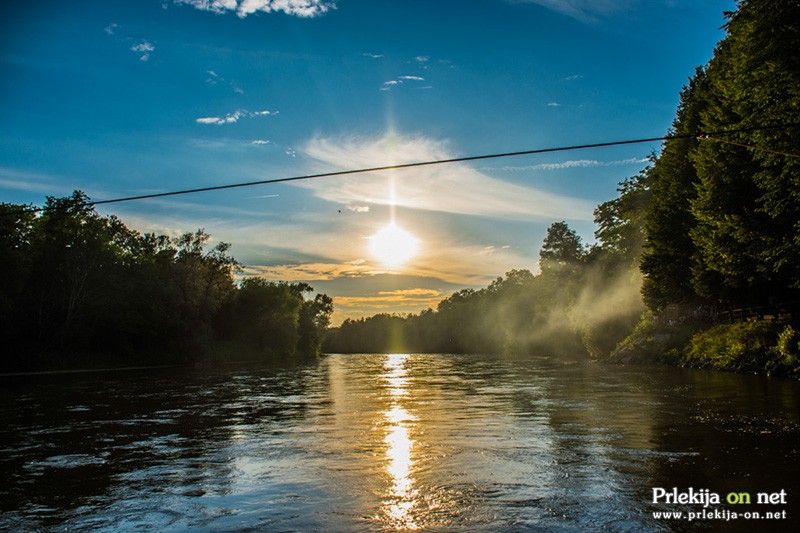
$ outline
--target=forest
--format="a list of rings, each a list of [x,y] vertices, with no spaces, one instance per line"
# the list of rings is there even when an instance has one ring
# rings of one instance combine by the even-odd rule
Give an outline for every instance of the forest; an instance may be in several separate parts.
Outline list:
[[[719,42],[709,63],[698,68],[683,89],[668,140],[639,174],[621,181],[618,196],[595,209],[596,243],[587,247],[564,221],[551,224],[541,248],[538,275],[528,270],[513,270],[481,290],[462,290],[416,316],[380,315],[346,322],[329,333],[324,349],[336,352],[415,350],[451,352],[501,351],[515,353],[537,350],[558,354],[579,352],[620,361],[661,361],[731,370],[800,375],[798,320],[800,313],[800,53],[800,2],[752,0],[739,2],[735,12],[726,13],[725,38]],[[706,136],[703,132],[731,132]]]
[[[40,213],[26,205],[0,204],[0,330],[4,343],[0,371],[23,371],[59,368],[119,366],[138,364],[176,364],[243,357],[258,358],[316,355],[333,308],[332,300],[322,293],[310,298],[305,297],[314,290],[308,285],[270,282],[250,277],[236,284],[233,277],[239,265],[229,253],[230,245],[222,242],[210,247],[211,237],[201,229],[175,238],[132,230],[115,217],[98,214],[85,194],[77,191],[67,198],[49,198]]]

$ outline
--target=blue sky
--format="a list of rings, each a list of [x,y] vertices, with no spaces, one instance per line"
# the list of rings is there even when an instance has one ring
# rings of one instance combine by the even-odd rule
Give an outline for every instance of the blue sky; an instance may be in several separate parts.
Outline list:
[[[671,123],[681,88],[722,37],[723,11],[736,7],[729,0],[476,0],[472,1],[296,0],[77,0],[28,3],[6,1],[0,9],[0,202],[42,204],[46,195],[61,196],[79,188],[97,200],[124,196],[397,163],[665,135]],[[218,241],[232,242],[234,256],[246,265],[245,274],[309,283],[334,297],[337,320],[383,312],[417,312],[462,287],[482,286],[513,268],[537,269],[538,250],[549,223],[565,219],[588,243],[593,241],[592,209],[614,196],[617,182],[638,172],[656,143],[487,161],[433,168],[358,175],[110,205],[100,212],[117,214],[132,228],[176,235],[202,226]],[[370,251],[374,236],[392,220],[418,243],[409,261],[391,266]]]

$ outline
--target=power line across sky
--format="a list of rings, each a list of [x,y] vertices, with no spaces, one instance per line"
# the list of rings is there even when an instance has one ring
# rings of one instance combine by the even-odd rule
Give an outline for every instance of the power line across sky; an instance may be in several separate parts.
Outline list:
[[[704,139],[718,138],[728,135],[746,132],[787,129],[800,127],[800,123],[766,125],[711,131],[705,131],[656,137],[623,140],[507,152],[477,155],[435,160],[377,166],[365,168],[343,170],[253,181],[223,184],[211,186],[154,193],[86,202],[86,206],[93,206],[207,192],[272,184],[375,172],[468,162],[482,160],[599,148],[693,138]],[[794,158],[798,155],[750,145],[736,144],[747,149],[761,150]],[[29,212],[43,212],[46,208],[41,207],[32,207],[28,209],[5,213],[9,216]]]

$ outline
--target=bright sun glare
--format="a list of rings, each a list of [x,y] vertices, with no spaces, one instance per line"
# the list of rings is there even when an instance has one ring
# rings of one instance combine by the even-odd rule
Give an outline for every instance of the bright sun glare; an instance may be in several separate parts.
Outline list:
[[[370,246],[373,257],[388,267],[398,267],[403,265],[415,255],[419,244],[418,239],[392,222],[383,228],[370,238],[371,242]]]

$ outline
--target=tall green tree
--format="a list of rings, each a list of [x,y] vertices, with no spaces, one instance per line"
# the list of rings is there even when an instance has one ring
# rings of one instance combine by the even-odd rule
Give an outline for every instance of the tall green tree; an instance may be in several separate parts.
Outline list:
[[[697,250],[690,233],[697,223],[691,208],[691,202],[697,195],[698,174],[689,154],[698,147],[699,140],[693,137],[666,140],[662,151],[650,169],[646,171],[650,190],[650,197],[645,216],[645,238],[641,269],[644,275],[643,294],[648,305],[654,309],[662,309],[670,304],[687,304],[698,299],[692,282]],[[707,73],[703,68],[698,68],[681,93],[677,112],[670,134],[678,136],[695,134],[704,129],[700,115],[709,104]]]
[[[704,140],[691,155],[698,174],[698,195],[692,202],[692,213],[699,223],[691,232],[699,257],[694,274],[696,290],[704,296],[733,305],[757,305],[785,299],[788,291],[800,288],[800,162],[794,155],[800,145],[800,128],[780,126],[800,123],[800,61],[797,51],[800,46],[800,3],[795,0],[772,1],[751,0],[739,2],[738,11],[728,14],[727,36],[718,46],[707,70],[712,103],[702,111],[703,126],[710,130],[778,125],[773,129],[750,131]]]

